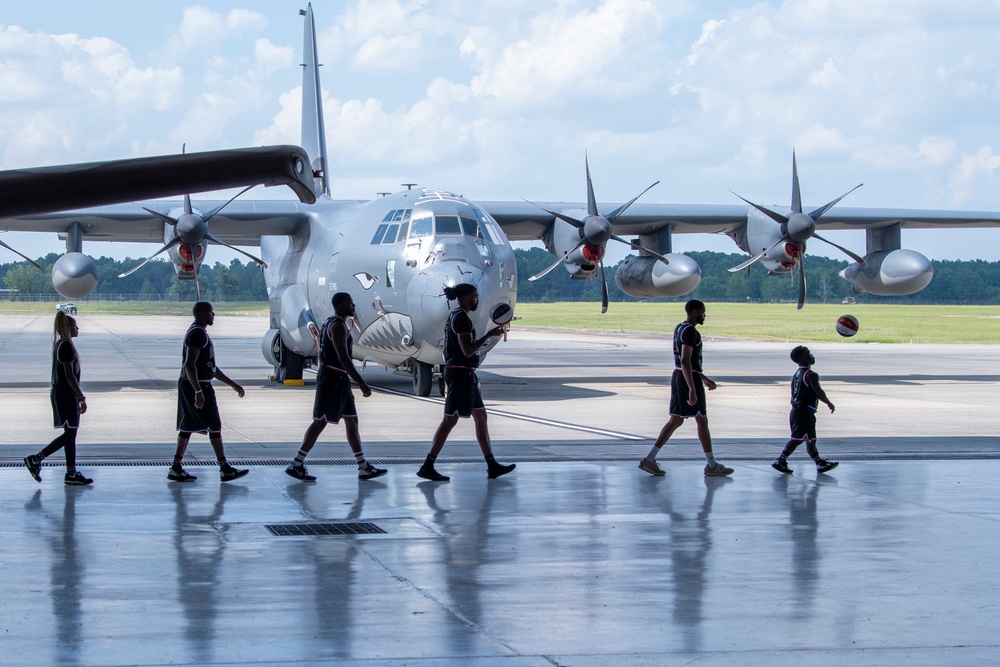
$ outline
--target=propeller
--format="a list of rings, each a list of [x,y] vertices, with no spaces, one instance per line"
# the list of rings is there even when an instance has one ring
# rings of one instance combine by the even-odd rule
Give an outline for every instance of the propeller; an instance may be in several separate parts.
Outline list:
[[[776,247],[784,243],[794,246],[793,257],[799,276],[799,289],[796,309],[801,309],[805,302],[806,282],[804,262],[805,246],[807,240],[815,238],[836,248],[858,263],[864,265],[866,260],[854,252],[815,233],[817,220],[850,193],[859,188],[862,184],[856,186],[839,197],[807,214],[802,211],[801,197],[795,152],[793,150],[791,211],[787,216],[750,201],[735,193],[733,194],[780,225],[781,236],[776,242],[759,254],[754,256],[737,266],[729,269],[729,272],[741,271],[763,258]]]
[[[533,205],[576,228],[579,232],[580,240],[570,251],[540,272],[527,280],[535,281],[545,276],[561,264],[566,263],[575,252],[582,249],[584,255],[589,261],[597,260],[600,269],[602,284],[602,314],[608,310],[609,294],[605,273],[603,259],[606,244],[610,239],[628,245],[635,250],[644,251],[666,264],[670,261],[661,254],[613,234],[612,222],[621,215],[639,198],[659,182],[655,182],[629,201],[616,209],[606,216],[601,215],[598,210],[589,168],[589,161],[585,155],[585,164],[587,187],[587,215],[581,220],[546,208],[526,199],[523,200]]]
[[[24,259],[29,262],[41,271],[44,272],[44,268],[35,261],[30,258],[22,253],[13,248],[9,245],[2,241],[0,241],[0,246],[5,248],[16,254]]]
[[[194,212],[189,194],[184,196],[184,213],[175,219],[167,215],[142,206],[145,211],[174,228],[175,234],[173,239],[134,268],[120,274],[120,278],[127,277],[140,269],[157,256],[177,246],[187,247],[193,260],[196,258],[196,249],[206,240],[224,246],[242,254],[267,269],[267,265],[263,260],[220,240],[208,231],[208,221],[234,200],[253,187],[249,185],[225,203],[204,215]],[[200,284],[197,272],[198,262],[192,261],[194,267],[195,277],[196,298],[200,300]]]

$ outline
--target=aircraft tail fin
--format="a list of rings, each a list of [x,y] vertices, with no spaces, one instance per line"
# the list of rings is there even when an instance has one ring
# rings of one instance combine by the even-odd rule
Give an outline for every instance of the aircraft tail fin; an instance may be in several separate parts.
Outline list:
[[[309,155],[315,180],[315,192],[330,195],[327,152],[324,121],[314,18],[311,2],[305,10],[300,10],[300,14],[305,16],[304,27],[302,100],[301,146]]]

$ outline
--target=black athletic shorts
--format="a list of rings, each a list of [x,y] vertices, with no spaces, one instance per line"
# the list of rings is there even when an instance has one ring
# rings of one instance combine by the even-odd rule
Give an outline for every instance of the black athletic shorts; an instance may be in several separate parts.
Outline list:
[[[317,381],[313,412],[313,420],[318,421],[324,421],[336,424],[342,417],[357,418],[357,410],[349,376],[345,373],[324,369],[320,370]]]
[[[791,433],[790,440],[809,442],[814,442],[816,439],[816,419],[815,412],[807,408],[793,408],[789,414],[790,429]]]
[[[688,386],[680,369],[674,369],[671,380],[671,395],[669,409],[669,415],[685,418],[700,416],[707,416],[705,389],[700,374],[695,373],[694,380],[697,400],[694,406],[688,404],[689,393]]]
[[[461,368],[444,367],[444,376],[446,387],[446,396],[444,414],[448,416],[470,417],[473,410],[486,409],[481,396],[478,377],[474,370]]]
[[[221,433],[222,427],[220,414],[218,408],[216,395],[212,383],[200,383],[199,386],[204,396],[204,405],[200,410],[195,407],[195,391],[187,379],[179,379],[178,385],[177,428],[178,432],[186,432],[207,434],[214,433]]]
[[[56,386],[52,386],[50,393],[50,398],[53,412],[54,428],[68,428],[75,429],[79,428],[80,420],[79,404],[75,394],[68,387]]]

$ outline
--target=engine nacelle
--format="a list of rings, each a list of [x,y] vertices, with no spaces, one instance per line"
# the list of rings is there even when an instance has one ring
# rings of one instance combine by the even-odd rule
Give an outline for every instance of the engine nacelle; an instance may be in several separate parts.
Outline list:
[[[201,266],[205,258],[207,250],[207,241],[202,241],[202,243],[194,246],[194,253],[192,256],[191,247],[186,245],[173,246],[168,252],[178,278],[182,280],[191,280],[195,278],[197,274],[197,268]]]
[[[866,292],[882,296],[900,296],[916,293],[928,285],[933,276],[933,268],[930,260],[916,251],[905,249],[875,251],[865,256],[865,266],[855,262],[838,274],[853,286],[856,293]]]
[[[299,284],[282,286],[276,294],[272,296],[272,303],[276,298],[280,304],[280,320],[281,340],[287,348],[304,357],[314,357],[318,352],[317,337],[318,329],[304,292]]]
[[[699,284],[701,277],[701,268],[695,260],[683,254],[670,253],[664,256],[670,261],[667,265],[652,256],[629,257],[619,264],[615,273],[615,282],[624,293],[634,297],[675,297],[689,293]]]
[[[96,264],[92,258],[80,252],[69,252],[58,258],[52,267],[51,278],[53,286],[59,294],[68,299],[80,299],[90,294],[96,286],[98,279],[98,272]]]

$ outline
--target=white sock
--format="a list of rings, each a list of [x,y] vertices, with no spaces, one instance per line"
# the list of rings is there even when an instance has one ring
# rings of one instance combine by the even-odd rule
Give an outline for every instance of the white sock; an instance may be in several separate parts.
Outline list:
[[[647,460],[652,462],[656,460],[656,457],[660,450],[660,447],[653,446],[649,453],[645,456],[646,460]]]
[[[712,452],[706,452],[705,455],[708,466],[713,466],[717,465],[716,461]]]

